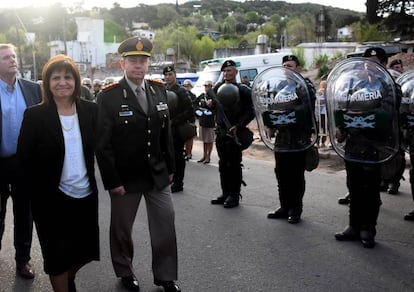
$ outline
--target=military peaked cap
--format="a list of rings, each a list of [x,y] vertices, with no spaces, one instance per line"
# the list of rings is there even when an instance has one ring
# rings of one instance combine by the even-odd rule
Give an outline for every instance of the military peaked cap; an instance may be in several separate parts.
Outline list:
[[[222,71],[227,67],[233,66],[236,67],[236,63],[232,60],[226,60],[221,67],[221,71]]]
[[[176,72],[173,66],[168,66],[163,69],[163,74],[165,74],[169,72],[174,72],[174,73]]]
[[[394,66],[395,65],[402,65],[402,60],[400,59],[396,59],[394,60],[390,63],[390,67]]]
[[[293,61],[297,64],[295,65],[300,65],[299,58],[298,60],[297,56],[293,55],[285,55],[282,59],[282,64],[289,61]]]
[[[151,56],[151,51],[153,47],[151,41],[146,38],[134,36],[127,39],[122,42],[118,48],[118,53],[122,55],[122,57],[132,56],[136,55]]]
[[[387,56],[385,50],[379,47],[373,47],[365,50],[363,57],[375,57],[373,56],[380,58],[385,57]]]

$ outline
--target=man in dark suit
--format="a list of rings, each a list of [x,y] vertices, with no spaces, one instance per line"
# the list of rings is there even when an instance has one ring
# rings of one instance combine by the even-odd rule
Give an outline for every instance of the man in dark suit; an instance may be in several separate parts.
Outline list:
[[[155,285],[162,286],[165,291],[181,291],[175,281],[177,277],[177,251],[173,204],[169,187],[175,168],[174,153],[166,91],[161,82],[143,79],[148,70],[152,46],[148,39],[137,37],[131,37],[120,44],[118,51],[122,57],[120,63],[125,75],[119,82],[107,85],[98,96],[98,128],[97,157],[105,189],[109,190],[111,206],[110,244],[112,261],[116,276],[120,277],[125,288],[131,291],[139,291],[139,284],[133,272],[133,243],[131,234],[134,221],[141,198],[145,197],[152,249],[152,267]]]
[[[8,44],[0,44],[0,105],[1,109],[0,114],[0,140],[0,247],[1,250],[1,241],[5,228],[6,207],[8,198],[11,196],[13,202],[14,224],[14,244],[16,251],[15,257],[16,263],[16,270],[19,275],[27,279],[34,279],[34,272],[29,262],[32,239],[33,223],[31,211],[29,195],[24,189],[24,183],[21,179],[21,174],[16,157],[17,142],[24,111],[28,107],[41,102],[41,90],[39,84],[28,80],[17,78],[18,70],[18,66],[16,54],[14,45]]]

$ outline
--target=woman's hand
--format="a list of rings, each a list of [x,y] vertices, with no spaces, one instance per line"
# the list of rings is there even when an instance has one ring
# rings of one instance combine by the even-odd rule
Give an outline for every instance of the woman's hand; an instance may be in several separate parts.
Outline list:
[[[124,186],[121,186],[114,188],[110,190],[109,191],[111,195],[115,195],[122,196],[126,194],[126,192]]]

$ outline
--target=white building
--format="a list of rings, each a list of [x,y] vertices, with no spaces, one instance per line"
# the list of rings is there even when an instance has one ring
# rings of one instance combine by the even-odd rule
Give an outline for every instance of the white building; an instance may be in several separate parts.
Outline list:
[[[296,47],[304,49],[304,58],[306,62],[305,67],[309,68],[313,63],[315,58],[322,55],[326,55],[330,58],[334,57],[339,55],[337,54],[345,55],[348,53],[353,52],[358,44],[359,43],[353,42],[324,42],[320,43],[312,42],[310,43],[301,43]]]
[[[353,32],[351,28],[352,27],[342,27],[337,30],[337,38],[338,40],[342,40],[352,38],[352,34]]]
[[[81,71],[85,71],[88,66],[94,67],[96,68],[105,67],[106,63],[106,54],[116,52],[119,45],[114,35],[114,41],[110,43],[104,43],[104,19],[97,19],[86,17],[76,17],[77,31],[77,40],[64,42],[59,40],[49,42],[50,50],[50,55],[53,56],[64,52],[74,60],[79,66]]]

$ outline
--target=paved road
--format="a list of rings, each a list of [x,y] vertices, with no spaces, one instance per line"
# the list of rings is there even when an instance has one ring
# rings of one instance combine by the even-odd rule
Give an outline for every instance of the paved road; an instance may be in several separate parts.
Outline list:
[[[201,157],[198,141],[194,150],[194,159],[187,164],[184,192],[174,194],[179,252],[179,283],[183,291],[365,291],[414,291],[414,223],[402,220],[403,214],[414,207],[411,197],[408,181],[402,182],[401,194],[394,196],[382,194],[383,203],[378,224],[377,246],[373,249],[364,249],[359,242],[337,242],[332,235],[347,224],[347,207],[338,205],[337,198],[346,192],[344,170],[322,168],[307,174],[307,191],[305,195],[303,219],[300,224],[292,225],[284,221],[266,219],[267,212],[276,208],[278,204],[272,159],[262,160],[245,159],[244,178],[248,186],[242,189],[243,199],[240,207],[228,210],[220,206],[210,205],[210,200],[221,193],[218,181],[217,158],[214,154],[211,165],[205,165],[195,162]],[[80,273],[77,280],[78,291],[124,291],[114,275],[109,256],[108,232],[109,224],[109,200],[99,181],[100,190],[101,261],[89,264]],[[33,245],[32,261],[37,273],[35,280],[29,281],[15,277],[12,242],[12,216],[8,213],[8,224],[0,256],[0,291],[51,291],[48,279],[42,271],[42,262],[37,239]],[[151,257],[145,207],[142,203],[134,226],[135,254],[134,266],[143,291],[163,291],[152,284]]]

